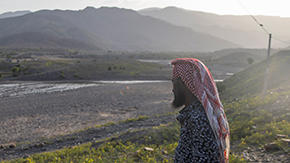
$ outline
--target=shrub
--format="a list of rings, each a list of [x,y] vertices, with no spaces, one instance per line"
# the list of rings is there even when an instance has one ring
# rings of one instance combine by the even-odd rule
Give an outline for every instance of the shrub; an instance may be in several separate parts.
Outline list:
[[[50,62],[49,60],[46,64],[47,67],[50,67],[52,64],[51,60]]]
[[[76,79],[79,79],[79,75],[76,74],[72,76]]]
[[[64,72],[61,71],[60,77],[58,78],[62,79],[65,79],[65,75]]]

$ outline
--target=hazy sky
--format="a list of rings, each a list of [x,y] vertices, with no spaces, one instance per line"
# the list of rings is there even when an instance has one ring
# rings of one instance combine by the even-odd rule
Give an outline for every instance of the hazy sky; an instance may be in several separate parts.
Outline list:
[[[237,0],[50,0],[46,1],[42,0],[0,0],[0,14],[6,12],[11,11],[28,10],[35,11],[43,9],[61,9],[78,10],[83,9],[88,6],[92,6],[98,8],[102,6],[107,6],[112,7],[112,6],[137,10],[152,7],[161,7],[174,6],[186,9],[214,13],[222,15],[226,14],[235,15],[246,15],[247,13]],[[286,17],[290,17],[289,2],[288,0],[239,0],[253,15],[266,15]]]

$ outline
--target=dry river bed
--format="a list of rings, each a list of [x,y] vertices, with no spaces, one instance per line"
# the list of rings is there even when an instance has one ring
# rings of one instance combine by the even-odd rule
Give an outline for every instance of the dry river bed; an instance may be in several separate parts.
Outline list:
[[[142,115],[152,116],[158,114],[162,115],[167,112],[174,110],[169,106],[173,98],[172,89],[172,85],[170,81],[163,81],[165,82],[149,83],[125,84],[100,84],[96,83],[78,84],[69,89],[61,84],[52,85],[42,84],[34,84],[14,85],[13,90],[9,89],[4,89],[10,85],[0,85],[1,89],[0,100],[0,144],[15,142],[19,143],[28,141],[31,142],[43,138],[47,138],[58,135],[65,135],[77,130],[83,129],[87,127],[103,124],[109,121],[116,121]],[[39,91],[44,89],[47,91]]]

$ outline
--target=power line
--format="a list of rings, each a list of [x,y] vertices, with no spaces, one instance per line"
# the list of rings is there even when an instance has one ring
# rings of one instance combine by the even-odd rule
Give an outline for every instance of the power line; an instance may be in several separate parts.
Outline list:
[[[264,31],[267,35],[271,34],[264,28],[263,24],[258,21],[249,11],[240,1],[241,0],[237,0],[239,3],[247,12],[253,19]],[[290,43],[288,42],[275,37],[271,37],[276,40],[287,44],[290,45]]]
[[[264,28],[263,24],[262,24],[252,15],[242,3],[238,0],[237,0],[240,4],[248,13],[260,27],[269,35],[270,33]]]
[[[288,42],[275,37],[271,37],[276,40],[284,43],[290,45],[290,43]]]

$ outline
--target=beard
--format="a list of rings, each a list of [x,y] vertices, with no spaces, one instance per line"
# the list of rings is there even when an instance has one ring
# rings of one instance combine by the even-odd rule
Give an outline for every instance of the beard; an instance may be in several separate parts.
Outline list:
[[[184,105],[185,101],[185,96],[180,90],[178,93],[174,95],[174,99],[171,105],[172,107],[172,108],[176,109]]]

